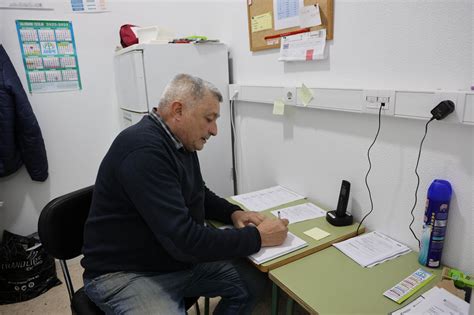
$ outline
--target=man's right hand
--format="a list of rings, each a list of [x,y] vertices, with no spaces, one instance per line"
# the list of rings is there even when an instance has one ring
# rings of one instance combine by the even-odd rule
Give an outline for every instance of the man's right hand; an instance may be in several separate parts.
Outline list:
[[[287,225],[290,222],[286,219],[268,219],[261,222],[257,227],[260,234],[261,240],[261,246],[263,247],[268,246],[272,246],[281,245],[287,237],[288,229]]]

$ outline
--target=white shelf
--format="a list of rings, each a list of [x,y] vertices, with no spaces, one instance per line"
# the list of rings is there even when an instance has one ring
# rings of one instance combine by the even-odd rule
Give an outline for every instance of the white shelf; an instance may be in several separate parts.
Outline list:
[[[390,96],[390,102],[387,110],[382,111],[383,115],[404,118],[425,120],[431,117],[430,110],[444,100],[450,100],[454,102],[456,107],[455,112],[447,117],[444,121],[451,123],[474,125],[474,91],[459,91],[437,90],[428,91],[392,90],[376,90],[333,88],[309,88],[314,96],[307,107],[316,109],[333,110],[361,113],[378,114],[377,106],[369,106],[366,99],[367,95]],[[277,86],[266,86],[231,84],[229,88],[229,96],[237,92],[236,101],[273,104],[274,100],[281,99],[288,106],[304,107],[298,96],[301,91],[301,87]],[[287,100],[287,91],[297,91],[292,100]]]

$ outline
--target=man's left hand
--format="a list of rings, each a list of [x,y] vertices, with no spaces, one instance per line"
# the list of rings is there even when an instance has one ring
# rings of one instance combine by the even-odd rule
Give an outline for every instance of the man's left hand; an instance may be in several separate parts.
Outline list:
[[[252,211],[248,211],[238,210],[233,212],[231,216],[232,221],[235,227],[240,228],[242,228],[250,224],[257,226],[267,218],[267,217],[260,213]]]

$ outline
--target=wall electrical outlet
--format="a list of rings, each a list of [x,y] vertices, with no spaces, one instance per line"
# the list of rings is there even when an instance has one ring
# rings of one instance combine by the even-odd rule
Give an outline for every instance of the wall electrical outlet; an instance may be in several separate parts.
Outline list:
[[[284,87],[283,90],[283,96],[282,98],[286,106],[287,105],[295,105],[297,104],[296,93],[296,87]]]
[[[240,85],[236,84],[230,84],[229,87],[229,100],[233,100],[231,99],[237,100],[239,97],[241,90]]]
[[[362,108],[362,112],[371,113],[377,114],[381,105],[383,104],[382,111],[382,115],[394,115],[395,101],[395,91],[389,90],[363,90]]]

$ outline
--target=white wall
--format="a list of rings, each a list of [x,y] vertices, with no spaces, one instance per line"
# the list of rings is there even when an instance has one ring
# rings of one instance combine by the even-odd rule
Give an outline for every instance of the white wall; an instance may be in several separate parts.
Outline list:
[[[0,200],[4,200],[4,204],[0,211],[0,230],[7,229],[24,235],[37,230],[37,220],[43,206],[53,198],[76,189],[93,184],[99,164],[118,129],[118,112],[116,108],[116,100],[112,69],[112,58],[116,43],[116,26],[104,28],[98,34],[92,26],[107,15],[75,15],[65,11],[65,6],[57,1],[50,4],[56,11],[6,10],[2,11],[2,28],[0,32],[0,38],[14,65],[25,89],[27,85],[15,23],[15,19],[71,20],[73,23],[83,89],[79,91],[54,93],[29,94],[29,98],[43,133],[48,157],[50,175],[47,181],[42,183],[32,181],[24,168],[9,177],[0,179]]]
[[[118,43],[118,29],[121,24],[156,25],[174,29],[177,35],[207,35],[229,44],[233,60],[234,83],[248,84],[297,86],[304,82],[308,87],[331,87],[433,89],[466,89],[472,84],[472,5],[469,0],[461,1],[442,0],[434,1],[369,1],[335,0],[335,39],[328,44],[329,59],[321,62],[281,63],[277,61],[278,51],[249,52],[246,1],[237,0],[205,1],[111,1],[109,5],[111,12],[102,14],[72,14],[67,11],[67,3],[52,1],[55,11],[2,11],[0,37],[26,87],[26,82],[14,23],[14,19],[46,19],[69,20],[73,22],[83,87],[83,91],[29,95],[42,128],[50,162],[51,175],[46,183],[32,183],[24,170],[0,181],[0,199],[6,202],[0,210],[0,228],[26,234],[35,230],[38,214],[48,200],[65,192],[93,183],[99,162],[119,128],[113,82],[112,56],[114,48]],[[269,186],[278,183],[289,187],[330,208],[335,207],[341,178],[352,182],[352,210],[357,219],[368,209],[369,203],[363,179],[367,168],[366,151],[376,131],[376,116],[299,108],[287,108],[285,117],[273,117],[269,105],[237,102],[240,190],[244,192]],[[422,218],[422,206],[429,183],[435,178],[448,179],[454,187],[444,261],[474,274],[473,251],[473,127],[433,122],[425,143],[419,170],[421,181],[414,228],[419,234]],[[367,228],[380,230],[413,247],[415,242],[407,228],[415,185],[414,164],[424,125],[423,121],[384,118],[379,139],[373,149],[373,169],[369,178],[375,205],[374,213],[366,220]]]
[[[248,51],[248,45],[231,45],[234,57],[234,82],[244,84],[287,86],[332,87],[359,88],[468,90],[471,84],[473,64],[472,45],[472,2],[466,1],[335,1],[335,28],[334,39],[329,45],[329,59],[321,62],[278,63],[276,51],[252,53]],[[246,192],[278,184],[289,187],[328,208],[335,209],[341,180],[346,179],[352,183],[351,211],[359,221],[371,207],[364,180],[368,167],[367,150],[375,135],[377,124],[377,116],[291,107],[287,107],[284,118],[271,115],[272,105],[237,102],[240,192]],[[474,273],[473,197],[474,193],[473,171],[474,167],[473,150],[474,127],[470,126],[453,125],[435,121],[431,124],[424,145],[418,172],[421,178],[413,229],[420,235],[427,189],[432,180],[438,178],[450,180],[454,189],[443,262]],[[414,171],[418,149],[424,130],[424,121],[384,117],[380,135],[371,153],[373,167],[368,179],[374,203],[374,211],[365,221],[367,228],[381,231],[415,248],[418,244],[408,229],[416,182]],[[233,43],[246,40],[246,34],[233,39]],[[242,26],[234,24],[234,34]]]
[[[234,82],[244,84],[287,86],[298,86],[302,83],[310,87],[378,88],[431,90],[436,89],[469,90],[472,76],[472,21],[472,4],[468,1],[335,1],[335,28],[334,39],[329,45],[329,59],[321,62],[277,63],[277,52],[250,53],[247,45],[232,45],[235,62]],[[328,208],[336,208],[341,179],[348,179],[352,184],[352,212],[359,221],[371,207],[364,180],[368,167],[367,150],[375,135],[377,128],[377,116],[291,107],[287,107],[284,117],[272,116],[272,105],[237,102],[240,192],[246,192],[278,184],[289,187]],[[448,179],[454,188],[443,262],[474,272],[473,197],[474,188],[473,173],[473,127],[449,124],[435,121],[429,126],[429,133],[425,141],[418,171],[421,179],[413,229],[420,235],[427,189],[433,179]],[[408,228],[416,183],[414,171],[418,149],[424,130],[424,121],[384,117],[380,135],[371,153],[373,167],[368,179],[374,202],[374,211],[365,221],[366,227],[386,233],[414,248],[418,245]],[[241,36],[232,42],[244,41],[246,36]],[[240,26],[234,25],[234,35]]]

